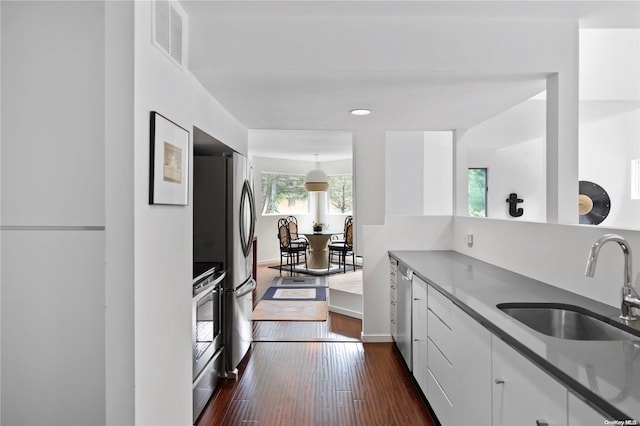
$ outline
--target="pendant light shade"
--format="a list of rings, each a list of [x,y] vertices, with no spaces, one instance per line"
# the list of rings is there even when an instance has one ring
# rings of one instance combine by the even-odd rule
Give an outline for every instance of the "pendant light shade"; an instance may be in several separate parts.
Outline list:
[[[328,178],[325,172],[319,169],[317,159],[318,154],[314,154],[316,155],[316,169],[309,171],[305,177],[305,181],[304,185],[305,189],[309,192],[323,192],[328,190]]]

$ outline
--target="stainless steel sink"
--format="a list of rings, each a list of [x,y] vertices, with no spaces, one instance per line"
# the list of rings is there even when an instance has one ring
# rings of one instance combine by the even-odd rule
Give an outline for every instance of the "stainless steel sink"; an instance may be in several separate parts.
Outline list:
[[[640,333],[628,327],[623,329],[624,325],[615,322],[605,317],[576,306],[562,304],[544,303],[505,303],[496,305],[502,311],[536,331],[552,337],[573,340],[602,341],[610,340],[619,341],[640,341]]]

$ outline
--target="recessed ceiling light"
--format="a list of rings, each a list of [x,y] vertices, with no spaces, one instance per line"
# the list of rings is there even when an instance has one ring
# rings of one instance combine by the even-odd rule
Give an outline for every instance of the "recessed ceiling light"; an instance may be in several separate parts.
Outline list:
[[[351,114],[360,116],[369,115],[371,112],[371,110],[365,109],[354,109],[350,111]]]

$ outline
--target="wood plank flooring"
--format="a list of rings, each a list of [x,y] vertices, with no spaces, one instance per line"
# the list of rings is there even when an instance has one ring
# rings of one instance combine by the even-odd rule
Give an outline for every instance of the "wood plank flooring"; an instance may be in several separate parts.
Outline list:
[[[241,370],[241,376],[237,382],[225,383],[220,391],[216,394],[198,422],[198,426],[254,424],[265,425],[434,425],[426,408],[392,344],[388,343],[365,344],[357,342],[261,342],[254,344]]]
[[[249,424],[265,426],[310,425],[417,425],[435,426],[426,406],[415,387],[397,349],[390,343],[365,343],[359,342],[362,321],[330,312],[329,320],[322,322],[254,322],[254,342],[251,349],[239,367],[240,374],[237,380],[225,380],[201,415],[196,426],[238,425]],[[261,295],[272,279],[272,274],[258,267],[258,291]]]

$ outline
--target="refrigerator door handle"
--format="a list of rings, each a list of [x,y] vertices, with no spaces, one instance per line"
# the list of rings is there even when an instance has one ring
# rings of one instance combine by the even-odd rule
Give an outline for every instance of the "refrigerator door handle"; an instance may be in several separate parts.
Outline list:
[[[255,211],[255,202],[253,193],[249,181],[245,180],[243,185],[240,204],[240,236],[243,252],[247,258],[252,248],[255,229],[256,216]],[[245,216],[248,213],[249,224],[245,223]],[[249,212],[246,212],[247,204],[248,203]],[[249,229],[246,228],[248,224]]]
[[[236,298],[240,298],[248,294],[252,293],[255,288],[256,290],[257,284],[256,282],[252,277],[246,284],[240,287],[242,290],[236,293]],[[245,287],[247,288],[242,288]]]

